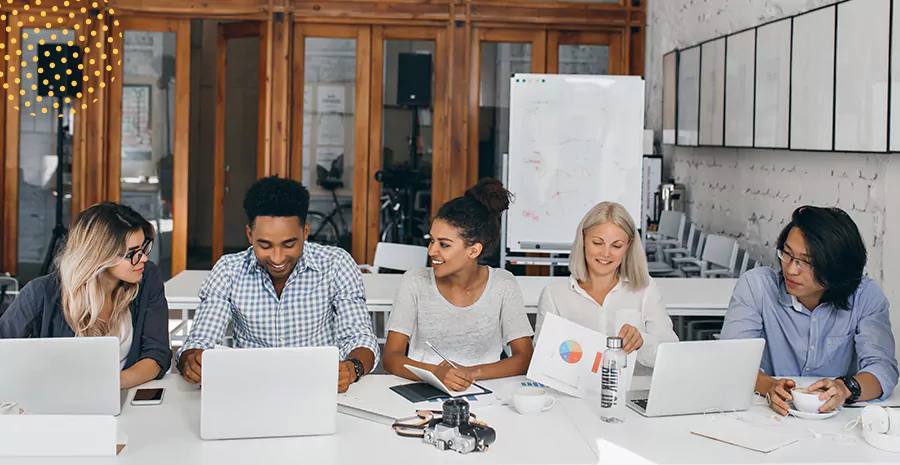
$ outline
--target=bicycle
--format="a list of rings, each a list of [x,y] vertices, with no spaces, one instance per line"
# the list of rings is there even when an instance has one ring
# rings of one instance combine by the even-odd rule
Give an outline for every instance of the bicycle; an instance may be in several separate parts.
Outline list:
[[[427,239],[428,225],[423,219],[416,216],[411,202],[414,196],[415,178],[414,173],[402,170],[383,170],[376,173],[375,180],[383,184],[385,191],[381,197],[380,218],[381,229],[379,236],[381,242],[399,243],[417,245],[427,245]]]
[[[344,217],[344,208],[350,208],[351,204],[341,204],[337,197],[336,191],[344,187],[342,180],[343,164],[343,156],[338,156],[332,163],[331,170],[326,170],[317,165],[317,184],[326,190],[331,192],[333,209],[327,214],[317,211],[309,211],[307,215],[307,221],[310,225],[309,241],[325,245],[349,248],[349,242],[350,228]]]

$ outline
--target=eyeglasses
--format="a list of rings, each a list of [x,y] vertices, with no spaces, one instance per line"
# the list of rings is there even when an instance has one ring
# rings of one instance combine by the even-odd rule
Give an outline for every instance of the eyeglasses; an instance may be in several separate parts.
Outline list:
[[[133,266],[138,264],[141,260],[143,256],[148,256],[152,248],[153,239],[148,238],[142,243],[141,247],[137,250],[131,251],[127,253],[120,256],[124,259],[130,260],[130,262]]]
[[[782,263],[782,267],[788,265],[792,262],[797,266],[798,270],[802,272],[808,270],[812,270],[813,266],[811,262],[803,259],[797,258],[786,252],[780,249],[776,249],[776,255]]]

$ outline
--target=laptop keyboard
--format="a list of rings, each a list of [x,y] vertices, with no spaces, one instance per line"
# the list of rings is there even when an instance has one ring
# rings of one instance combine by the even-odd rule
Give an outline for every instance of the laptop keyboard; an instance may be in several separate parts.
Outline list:
[[[647,409],[648,399],[633,399],[629,401],[645,410]]]

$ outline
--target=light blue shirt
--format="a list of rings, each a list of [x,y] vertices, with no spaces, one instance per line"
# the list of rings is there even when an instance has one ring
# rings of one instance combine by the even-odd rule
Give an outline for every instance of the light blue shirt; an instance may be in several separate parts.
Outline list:
[[[892,393],[898,381],[898,365],[895,355],[895,343],[890,323],[889,302],[878,284],[865,276],[850,299],[850,310],[841,310],[829,304],[822,304],[812,311],[808,310],[788,293],[780,270],[764,267],[749,271],[742,276],[734,290],[721,335],[721,339],[765,338],[766,342],[760,369],[768,375],[775,377],[835,377],[867,372],[875,376],[881,384],[884,400]]]
[[[200,304],[190,335],[178,355],[189,349],[211,349],[222,339],[229,324],[233,323],[234,347],[240,348],[337,346],[342,360],[354,349],[362,346],[371,349],[378,363],[379,350],[366,305],[365,291],[358,266],[343,249],[306,242],[301,257],[288,279],[280,297],[276,293],[270,276],[263,266],[259,264],[251,247],[243,252],[223,256],[216,264],[199,291]]]

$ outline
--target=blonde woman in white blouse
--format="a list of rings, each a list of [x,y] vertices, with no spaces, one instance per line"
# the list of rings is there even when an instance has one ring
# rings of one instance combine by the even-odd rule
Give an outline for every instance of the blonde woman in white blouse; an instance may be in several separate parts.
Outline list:
[[[579,224],[569,262],[571,275],[568,281],[555,283],[545,288],[540,296],[536,328],[536,341],[546,315],[552,313],[593,330],[623,338],[624,350],[629,354],[637,349],[637,359],[643,365],[652,367],[655,361],[657,348],[660,343],[678,341],[657,286],[648,273],[645,253],[632,217],[620,204],[604,201],[592,208]],[[632,324],[621,324],[621,320],[630,320]]]

